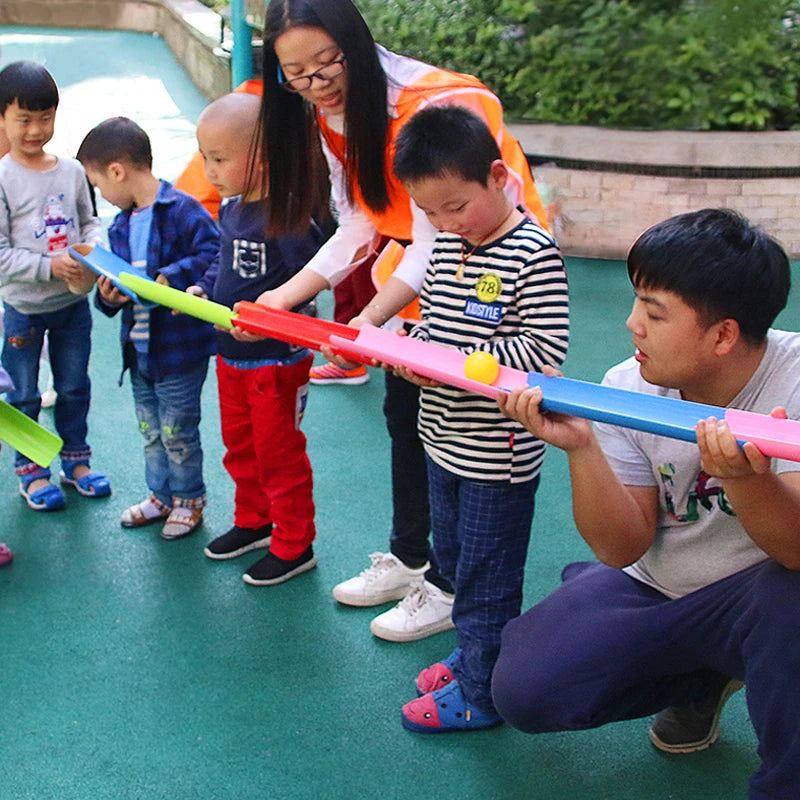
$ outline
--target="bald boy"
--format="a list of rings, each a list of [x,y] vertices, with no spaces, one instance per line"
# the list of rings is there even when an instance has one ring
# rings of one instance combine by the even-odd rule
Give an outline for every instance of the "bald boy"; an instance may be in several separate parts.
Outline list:
[[[235,485],[233,527],[209,543],[204,552],[210,558],[220,560],[238,557],[255,549],[267,550],[242,576],[250,585],[267,586],[280,583],[317,566],[312,546],[315,534],[312,473],[300,424],[308,390],[308,373],[313,358],[309,352],[272,339],[258,339],[236,328],[230,332],[218,332],[217,373],[222,437],[227,451],[223,462]],[[198,120],[197,137],[206,175],[223,200],[219,210],[220,258],[191,291],[230,307],[241,301],[255,301],[262,292],[272,290],[297,273],[318,249],[322,236],[310,219],[308,233],[276,238],[265,236],[268,214],[266,170],[254,148],[259,123],[260,99],[252,95],[238,92],[225,95],[207,106]]]
[[[245,202],[258,201],[266,192],[263,170],[260,162],[254,155],[256,151],[255,142],[260,110],[260,98],[248,93],[229,93],[212,102],[200,115],[197,126],[197,138],[207,178],[224,199],[240,195]]]

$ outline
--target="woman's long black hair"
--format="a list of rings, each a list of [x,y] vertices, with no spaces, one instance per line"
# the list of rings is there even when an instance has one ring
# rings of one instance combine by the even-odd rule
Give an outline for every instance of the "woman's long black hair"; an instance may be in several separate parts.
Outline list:
[[[270,220],[268,234],[277,235],[302,228],[309,217],[318,212],[327,199],[324,159],[321,152],[313,107],[296,94],[287,92],[279,86],[279,66],[274,47],[275,40],[288,29],[303,26],[323,29],[332,37],[346,58],[347,90],[344,118],[346,142],[345,166],[347,196],[352,201],[356,185],[370,210],[383,211],[389,204],[385,163],[389,121],[387,109],[387,79],[379,61],[374,40],[362,16],[350,0],[270,0],[266,13],[263,53],[262,162],[269,165]]]

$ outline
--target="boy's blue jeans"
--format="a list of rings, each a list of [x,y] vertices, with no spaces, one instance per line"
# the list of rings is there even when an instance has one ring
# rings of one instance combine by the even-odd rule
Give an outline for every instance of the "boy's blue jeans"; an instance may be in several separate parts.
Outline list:
[[[206,489],[203,478],[203,457],[199,429],[201,413],[201,393],[208,369],[208,361],[193,370],[155,380],[146,373],[146,357],[138,353],[130,371],[135,407],[140,430],[145,440],[145,476],[148,487],[157,500],[169,507],[180,506],[192,508],[203,508],[206,502]]]
[[[61,452],[62,464],[89,463],[91,451],[86,440],[91,387],[88,371],[92,322],[90,307],[86,298],[82,298],[75,303],[58,311],[30,315],[21,313],[8,304],[4,306],[4,341],[1,362],[15,383],[15,389],[8,393],[8,401],[34,420],[38,419],[41,406],[41,397],[38,386],[40,357],[45,333],[48,333],[48,350],[57,398],[54,408],[54,419],[56,430],[64,442]],[[31,460],[16,452],[15,466],[17,473],[27,472],[32,465]],[[49,476],[49,470],[43,470],[41,477]]]
[[[524,572],[539,478],[515,484],[505,481],[479,481],[461,478],[427,458],[433,547],[442,576],[452,584],[455,594],[452,616],[461,653],[452,668],[465,699],[486,713],[495,713],[491,695],[491,675],[499,652],[502,629],[509,620],[520,615]]]

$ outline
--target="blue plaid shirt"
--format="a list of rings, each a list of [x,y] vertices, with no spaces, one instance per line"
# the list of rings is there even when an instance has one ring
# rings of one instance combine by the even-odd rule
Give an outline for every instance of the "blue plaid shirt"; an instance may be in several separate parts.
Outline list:
[[[159,273],[167,279],[171,287],[182,290],[196,283],[215,260],[219,249],[219,234],[215,222],[198,201],[162,180],[153,208],[147,256],[147,272],[154,279]],[[211,325],[186,315],[173,315],[168,307],[156,306],[150,312],[147,372],[151,378],[157,380],[167,375],[193,370],[215,352],[215,334]],[[134,349],[130,341],[130,332],[134,324],[133,305],[130,301],[122,306],[109,304],[96,292],[95,305],[110,318],[122,309],[121,343],[123,350],[123,371],[129,367],[135,357]],[[108,232],[111,251],[130,262],[129,231],[131,210],[125,210],[115,217]]]

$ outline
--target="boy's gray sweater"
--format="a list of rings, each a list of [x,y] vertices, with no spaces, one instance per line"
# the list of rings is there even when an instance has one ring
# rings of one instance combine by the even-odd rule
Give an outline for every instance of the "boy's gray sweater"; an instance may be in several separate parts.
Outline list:
[[[53,168],[42,172],[31,170],[20,165],[7,154],[0,161],[0,297],[19,312],[27,314],[44,313],[63,309],[81,298],[69,291],[66,282],[51,277],[51,257],[78,242],[98,243],[102,233],[101,223],[94,214],[87,180],[82,165],[74,159],[60,157]]]

